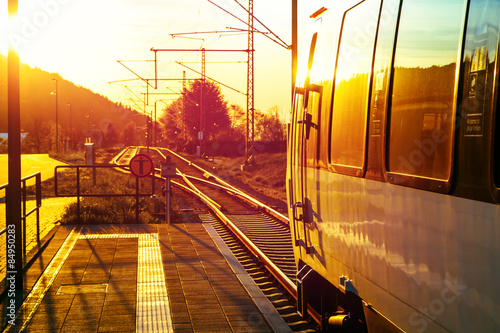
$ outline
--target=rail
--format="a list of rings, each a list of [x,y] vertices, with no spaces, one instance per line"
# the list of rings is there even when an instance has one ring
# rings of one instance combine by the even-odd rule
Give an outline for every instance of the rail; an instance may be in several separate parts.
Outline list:
[[[293,297],[297,298],[297,287],[258,247],[242,232],[233,223],[221,210],[219,205],[205,195],[198,189],[193,184],[187,180],[187,175],[184,175],[178,171],[187,182],[190,188],[190,192],[198,196],[212,211],[219,218],[226,224],[237,237],[256,257],[260,258],[261,261],[268,270]],[[279,220],[285,223],[289,221],[281,214],[277,212],[260,202],[250,197],[243,192],[237,189],[221,179],[175,153],[169,150],[168,151],[172,154],[188,163],[211,177],[221,184],[220,186],[232,192],[242,199],[244,198],[254,204],[259,206],[262,210],[267,212],[274,216]],[[178,186],[181,184],[174,182],[174,185]],[[182,189],[186,189],[183,185]],[[159,153],[164,156],[160,151]]]
[[[168,149],[164,149],[178,158],[184,161],[189,165],[201,171],[207,179],[211,178],[220,184],[214,184],[209,181],[183,174],[179,171],[178,173],[185,181],[188,186],[183,185],[175,181],[172,182],[173,185],[191,194],[200,198],[210,209],[217,216],[256,257],[260,259],[263,264],[274,277],[287,291],[297,301],[297,287],[254,243],[235,225],[232,222],[220,209],[220,205],[200,191],[195,185],[191,183],[188,179],[209,183],[213,186],[217,186],[227,192],[240,198],[253,205],[258,207],[261,211],[266,212],[285,224],[290,225],[288,218],[282,214],[255,199],[199,166],[188,160],[182,156]],[[313,309],[308,305],[307,309],[309,314],[317,323],[321,323],[321,316]],[[152,148],[155,150],[166,160],[166,156],[158,149]],[[120,157],[124,155],[126,150],[121,152]],[[113,160],[117,163],[118,159]]]
[[[204,177],[208,179],[213,178],[219,185],[206,180],[191,176],[178,172],[178,175],[189,185],[187,186],[175,181],[172,182],[173,185],[201,199],[221,221],[229,227],[229,228],[236,236],[263,264],[274,277],[287,291],[297,301],[297,287],[252,241],[235,225],[232,222],[220,209],[220,205],[200,191],[197,187],[188,180],[190,179],[203,182],[220,188],[231,194],[236,196],[259,208],[261,211],[266,212],[285,224],[290,225],[287,217],[255,199],[199,166],[193,163],[182,156],[168,149],[164,149],[173,155],[184,161],[189,165],[204,173]],[[309,314],[317,323],[321,323],[321,316],[313,309],[308,305],[307,309]],[[155,150],[166,160],[166,156],[158,149],[152,148]],[[120,157],[122,157],[127,150],[121,152]],[[115,158],[114,161],[116,164],[119,158]]]
[[[204,173],[207,178],[212,178],[218,183],[230,189],[233,193],[241,198],[246,201],[258,207],[262,210],[273,216],[277,219],[286,224],[289,225],[289,221],[287,217],[268,206],[249,196],[247,194],[231,185],[220,178],[192,162],[188,160],[182,156],[172,151],[173,150],[166,149],[170,153],[180,159],[181,159],[190,165]]]
[[[22,214],[21,218],[22,222],[22,233],[23,255],[26,259],[26,241],[27,237],[26,232],[27,226],[26,228],[27,217],[36,212],[36,239],[39,244],[40,240],[40,209],[42,205],[41,182],[41,172],[37,172],[30,175],[26,176],[21,179],[22,189],[21,188],[22,200]],[[34,207],[27,212],[27,203],[28,199],[27,194],[27,181],[35,178],[35,198],[36,202]],[[0,190],[8,191],[9,184],[7,183],[0,186]],[[2,235],[8,231],[6,227],[0,230],[0,235]],[[6,198],[7,201],[7,195]]]

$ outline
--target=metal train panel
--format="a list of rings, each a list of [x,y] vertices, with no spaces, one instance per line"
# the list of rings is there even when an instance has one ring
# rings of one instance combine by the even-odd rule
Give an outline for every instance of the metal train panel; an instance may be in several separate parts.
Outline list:
[[[344,7],[319,11],[300,62],[290,135],[288,170],[289,205],[296,259],[299,267],[299,309],[311,305],[324,316],[323,327],[335,326],[345,313],[359,325],[359,331],[462,332],[500,330],[500,289],[497,282],[500,277],[500,204],[500,118],[498,114],[499,36],[500,1],[474,0],[449,0],[437,3],[432,1],[365,0],[346,3]]]
[[[436,323],[454,332],[493,331],[499,328],[499,303],[500,287],[496,282],[499,278],[500,246],[497,241],[500,237],[500,207],[496,205],[388,184],[351,177],[347,177],[323,171],[309,170],[308,175],[318,181],[317,196],[311,203],[314,213],[318,218],[307,229],[311,253],[300,258],[338,288],[342,288],[339,280],[343,276],[350,280],[353,292],[378,310],[387,315],[402,328],[408,331],[419,331],[424,328],[434,331],[439,331],[437,327],[430,329]],[[394,306],[401,301],[400,308]]]

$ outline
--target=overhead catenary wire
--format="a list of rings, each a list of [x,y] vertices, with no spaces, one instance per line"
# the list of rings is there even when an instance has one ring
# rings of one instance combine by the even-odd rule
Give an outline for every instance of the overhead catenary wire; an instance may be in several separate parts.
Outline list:
[[[229,27],[228,29],[234,29],[232,30],[222,30],[206,31],[192,32],[176,33],[172,33],[169,35],[173,38],[185,35],[196,34],[209,34],[228,33],[238,33],[243,31],[247,31],[249,30],[239,29]],[[255,31],[263,34],[267,34],[269,32],[265,32]]]
[[[277,43],[279,44],[283,47],[287,49],[291,49],[291,46],[289,45],[285,42],[277,35],[272,31],[264,24],[254,16],[252,12],[251,14],[247,8],[246,8],[236,0],[233,0],[250,15],[260,24],[266,29],[267,29],[269,33],[270,33],[282,43],[283,44]]]
[[[254,16],[253,13],[249,13],[249,11],[237,1],[235,0],[238,4],[258,22],[265,28],[274,36],[279,40],[277,40],[272,38],[266,34],[262,34],[266,37],[272,41],[285,48],[286,49],[291,49],[291,46],[286,43],[282,40]],[[261,33],[260,31],[255,29],[246,22],[222,7],[210,0],[206,0],[210,3],[228,14],[239,21],[243,23],[250,28],[253,32],[257,33]]]
[[[221,82],[214,79],[205,75],[205,79],[206,78],[219,84],[227,88],[244,95],[246,96],[247,94],[240,91],[236,89],[222,83]],[[182,66],[187,68],[196,73],[200,75],[202,75],[203,74],[187,66],[180,62],[176,62],[178,61],[175,62]]]

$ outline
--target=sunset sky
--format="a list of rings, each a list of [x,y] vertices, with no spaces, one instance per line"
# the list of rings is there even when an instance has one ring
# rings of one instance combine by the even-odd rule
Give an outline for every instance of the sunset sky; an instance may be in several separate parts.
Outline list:
[[[8,35],[18,47],[21,61],[49,72],[57,72],[66,79],[106,96],[112,100],[133,106],[133,99],[145,92],[145,83],[138,80],[111,84],[107,82],[137,78],[115,60],[140,60],[137,62],[123,62],[141,77],[154,78],[154,63],[144,61],[155,59],[151,48],[226,49],[247,49],[247,33],[230,34],[216,33],[178,36],[174,38],[169,34],[178,33],[216,31],[223,31],[230,27],[245,29],[245,25],[206,0],[53,0],[25,1],[19,0],[18,29],[13,33],[5,33],[9,28],[7,21],[7,0],[0,7],[0,52],[7,55]],[[276,104],[284,118],[290,110],[290,66],[291,52],[259,34],[255,34],[255,108],[265,112]],[[206,75],[246,94],[246,52],[221,53],[206,52]],[[291,45],[291,0],[262,1],[254,0],[254,15],[285,42]],[[158,68],[159,78],[182,78],[182,70],[186,71],[187,78],[199,78],[198,74],[176,63],[178,61],[197,71],[201,72],[201,52],[158,52]],[[162,81],[157,92],[150,99],[150,105],[161,98],[166,103],[179,96],[172,93],[179,92],[182,85],[181,81]],[[304,20],[327,0],[299,1],[299,31],[304,29]],[[247,15],[234,0],[212,0],[217,4],[247,22]],[[245,108],[247,99],[244,95],[222,87],[222,91],[229,103],[235,103]],[[256,22],[255,27],[259,30],[265,29]],[[243,0],[242,5],[248,6],[248,2]],[[142,108],[143,102],[135,101]]]

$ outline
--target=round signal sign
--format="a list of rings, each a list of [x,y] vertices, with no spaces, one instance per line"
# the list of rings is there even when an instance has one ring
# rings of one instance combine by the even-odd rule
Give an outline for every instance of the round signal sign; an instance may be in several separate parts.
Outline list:
[[[143,154],[138,154],[131,159],[129,164],[129,168],[132,174],[136,176],[137,177],[146,177],[151,174],[152,171],[154,167],[152,159],[147,155]]]

